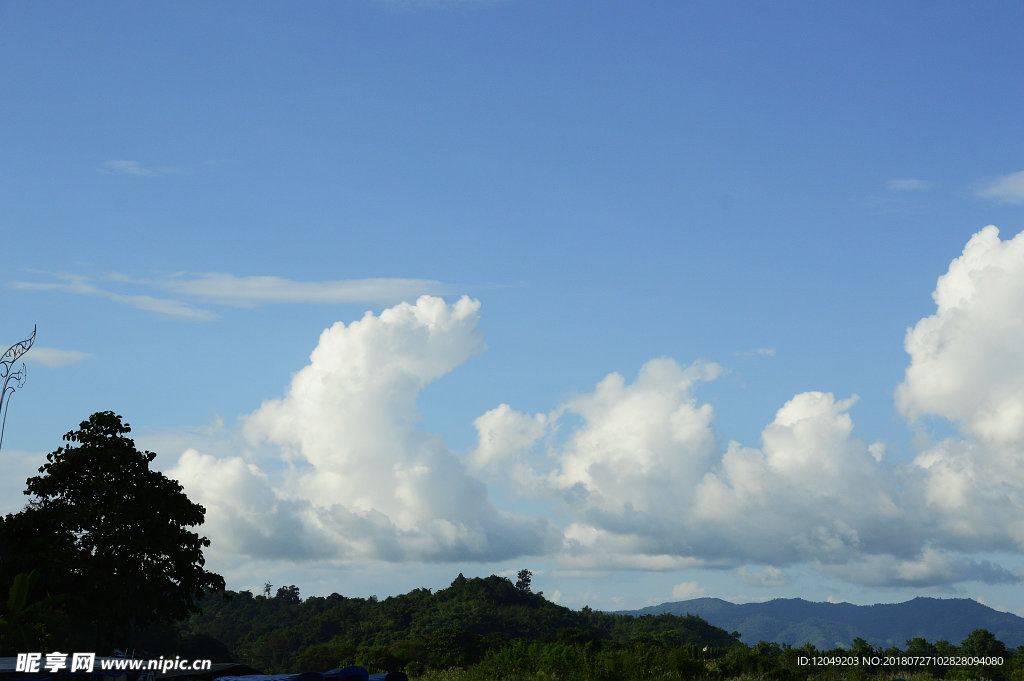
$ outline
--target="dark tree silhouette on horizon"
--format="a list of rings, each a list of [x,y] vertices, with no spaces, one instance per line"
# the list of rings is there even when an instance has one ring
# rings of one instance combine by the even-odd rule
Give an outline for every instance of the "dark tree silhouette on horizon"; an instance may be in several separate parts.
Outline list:
[[[294,585],[285,586],[279,587],[276,593],[276,598],[281,600],[282,602],[296,604],[301,602],[299,586]]]
[[[517,575],[517,580],[515,583],[515,587],[519,590],[528,593],[532,592],[531,591],[532,571],[525,569],[521,569]]]
[[[63,435],[67,444],[48,454],[39,476],[28,478],[26,494],[32,497],[23,511],[0,518],[0,585],[18,574],[38,570],[49,593],[62,595],[68,616],[76,623],[89,623],[99,653],[122,642],[130,631],[156,622],[173,623],[197,610],[196,602],[206,591],[224,591],[224,578],[204,569],[203,551],[211,542],[190,529],[203,523],[206,509],[188,499],[179,483],[150,468],[156,453],[138,450],[127,434],[131,429],[112,411],[94,413],[79,429]]]

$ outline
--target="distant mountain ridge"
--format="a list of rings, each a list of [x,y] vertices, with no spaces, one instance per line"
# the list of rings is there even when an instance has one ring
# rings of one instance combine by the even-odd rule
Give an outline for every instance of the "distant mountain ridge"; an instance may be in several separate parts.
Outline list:
[[[957,645],[975,629],[986,629],[1011,649],[1024,644],[1024,618],[995,610],[970,599],[943,599],[919,597],[902,603],[860,606],[847,603],[810,602],[802,599],[777,599],[767,602],[736,604],[716,598],[701,598],[662,604],[619,613],[637,615],[652,614],[697,615],[713,625],[729,631],[739,631],[743,643],[752,644],[762,640],[799,646],[809,642],[819,649],[830,649],[850,646],[854,638],[862,638],[876,646],[905,648],[908,640],[919,636],[933,642],[941,639]]]

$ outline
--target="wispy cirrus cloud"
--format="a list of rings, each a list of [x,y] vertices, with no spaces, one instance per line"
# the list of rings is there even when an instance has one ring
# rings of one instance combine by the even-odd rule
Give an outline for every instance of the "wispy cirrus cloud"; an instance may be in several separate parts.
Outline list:
[[[436,9],[465,6],[480,6],[493,5],[506,1],[504,0],[379,0],[380,3],[395,9],[409,10],[422,9]]]
[[[980,183],[975,192],[976,196],[1005,204],[1024,204],[1024,170],[996,177]]]
[[[132,160],[109,160],[102,164],[99,171],[108,174],[116,174],[146,177],[153,177],[170,174],[178,172],[177,168],[167,167],[158,167],[145,165],[138,161]]]
[[[137,294],[125,294],[103,289],[93,284],[90,278],[76,274],[39,272],[59,281],[41,282],[13,281],[7,285],[15,290],[40,291],[55,291],[83,295],[96,296],[139,309],[170,317],[194,321],[210,321],[218,318],[217,314],[211,311],[193,307],[182,301]]]
[[[23,360],[26,364],[44,366],[50,368],[58,368],[79,363],[93,357],[92,354],[80,351],[34,346],[31,351],[25,354]]]
[[[919,191],[931,188],[932,184],[925,180],[917,178],[896,178],[888,180],[885,186],[892,191]]]
[[[77,274],[37,272],[51,281],[13,281],[8,284],[10,288],[29,291],[54,291],[99,297],[164,316],[193,321],[209,321],[219,318],[217,312],[185,302],[189,299],[201,300],[207,304],[251,307],[264,304],[301,303],[313,304],[392,303],[416,299],[422,295],[441,295],[450,292],[450,287],[436,280],[404,278],[377,278],[317,281],[297,281],[275,276],[239,276],[223,273],[181,273],[158,279],[140,279],[121,274],[108,275],[102,287],[92,278]],[[155,289],[167,295],[157,296],[141,293],[140,289]]]
[[[743,357],[773,357],[776,353],[775,348],[767,347],[760,347],[750,350],[733,353],[738,356]]]
[[[275,276],[238,276],[222,273],[181,273],[164,280],[148,280],[143,283],[181,295],[211,300],[234,305],[250,305],[268,303],[354,303],[395,302],[417,298],[421,295],[439,295],[451,292],[449,287],[436,280],[404,278],[377,278],[317,281],[297,281]]]

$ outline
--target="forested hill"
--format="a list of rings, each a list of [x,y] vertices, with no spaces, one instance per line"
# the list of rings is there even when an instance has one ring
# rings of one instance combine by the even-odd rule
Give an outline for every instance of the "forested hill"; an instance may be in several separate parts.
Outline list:
[[[345,597],[337,594],[301,600],[297,587],[282,587],[275,598],[244,592],[208,596],[201,604],[203,612],[182,624],[180,634],[184,640],[201,641],[259,669],[329,669],[343,663],[371,663],[385,669],[385,656],[430,660],[430,666],[464,666],[477,660],[488,650],[518,639],[613,645],[646,640],[664,645],[728,647],[737,644],[736,638],[696,616],[661,615],[638,617],[604,613],[587,608],[577,612],[551,602],[504,577],[466,578],[460,574],[448,588],[434,592],[424,588],[381,600]]]
[[[669,613],[678,615],[691,614],[697,615],[716,625],[741,634],[743,642],[752,644],[762,640],[798,646],[808,642],[821,649],[851,645],[854,638],[862,638],[871,644],[884,647],[905,645],[908,640],[919,637],[929,640],[960,641],[975,629],[984,628],[1010,647],[1024,645],[1024,618],[995,610],[969,599],[941,599],[920,597],[903,603],[860,606],[847,603],[808,602],[802,599],[780,599],[759,603],[735,604],[719,599],[705,598],[666,603],[628,612],[635,615]]]

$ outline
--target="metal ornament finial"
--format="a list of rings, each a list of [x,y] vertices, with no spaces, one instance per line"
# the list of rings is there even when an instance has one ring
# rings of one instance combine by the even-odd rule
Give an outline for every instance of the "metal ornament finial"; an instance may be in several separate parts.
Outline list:
[[[0,378],[3,382],[0,394],[0,412],[2,412],[2,421],[0,421],[0,449],[2,449],[2,443],[9,401],[15,391],[23,386],[27,373],[26,365],[22,363],[19,368],[14,366],[18,359],[28,351],[35,342],[37,328],[35,324],[30,337],[13,345],[5,351],[0,359]]]

